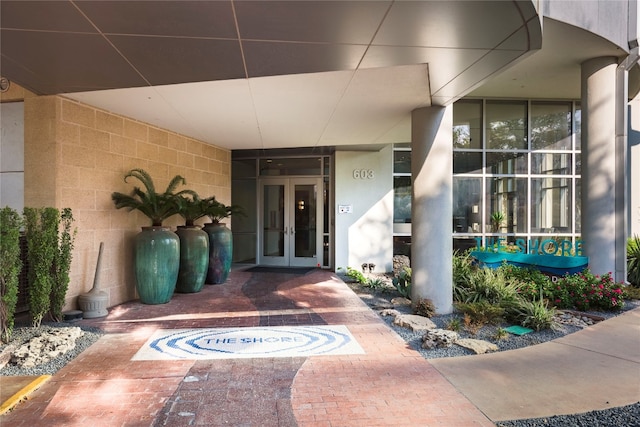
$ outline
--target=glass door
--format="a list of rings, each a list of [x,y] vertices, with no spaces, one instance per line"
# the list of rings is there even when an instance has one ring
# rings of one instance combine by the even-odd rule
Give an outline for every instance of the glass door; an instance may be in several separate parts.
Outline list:
[[[317,200],[318,192],[321,187],[321,178],[280,178],[276,179],[261,180],[261,219],[260,264],[278,266],[316,266],[319,262],[318,254],[321,254],[322,247],[318,248],[321,241],[321,234],[322,228],[319,223],[322,219],[321,208]]]

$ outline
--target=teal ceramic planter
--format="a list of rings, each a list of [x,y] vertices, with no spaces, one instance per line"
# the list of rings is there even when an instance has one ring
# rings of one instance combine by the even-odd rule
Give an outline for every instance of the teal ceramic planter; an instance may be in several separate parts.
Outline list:
[[[180,265],[176,288],[176,292],[183,293],[195,293],[201,291],[206,279],[209,260],[209,238],[208,234],[197,226],[179,226],[176,232],[180,241]]]
[[[228,229],[224,223],[207,223],[203,229],[207,234],[209,238],[209,263],[206,281],[209,284],[219,284],[224,283],[227,279],[231,270],[232,256],[232,231]]]
[[[180,244],[178,236],[167,227],[143,227],[141,232],[135,237],[135,268],[136,288],[142,303],[147,304],[163,304],[169,302],[174,292],[179,271],[180,253]]]

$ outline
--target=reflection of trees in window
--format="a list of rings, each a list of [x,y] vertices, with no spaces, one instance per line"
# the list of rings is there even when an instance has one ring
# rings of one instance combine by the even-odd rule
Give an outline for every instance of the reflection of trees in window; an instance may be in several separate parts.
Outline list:
[[[453,176],[453,232],[470,232],[477,233],[481,232],[482,216],[482,193],[482,185],[481,178],[466,178]]]
[[[486,159],[487,157],[487,167],[491,174],[505,174],[526,173],[528,165],[527,163],[528,159],[527,153],[513,152],[487,152]]]
[[[572,112],[570,103],[548,103],[534,102],[531,107],[532,123],[531,135],[532,149],[571,149],[571,116]]]
[[[411,176],[398,176],[394,178],[394,223],[411,223]]]
[[[534,178],[532,181],[532,203],[531,207],[532,217],[532,231],[550,233],[566,233],[571,231],[571,203],[572,199],[571,194],[570,180],[563,178]]]
[[[494,149],[527,149],[527,106],[526,102],[518,101],[487,101],[487,122],[486,126],[487,144],[487,148]]]
[[[572,173],[571,166],[571,154],[559,153],[534,153],[532,156],[532,174],[559,175],[567,175]]]
[[[453,130],[453,148],[467,148],[470,144],[471,139],[470,130],[468,125],[454,125]]]
[[[574,114],[575,126],[575,146],[576,150],[580,150],[581,148],[581,107],[580,105],[576,105],[575,116]]]
[[[394,151],[394,161],[393,172],[398,174],[403,173],[411,173],[411,151],[401,151],[397,150],[399,151]]]
[[[453,153],[453,170],[454,174],[463,173],[482,173],[482,152],[468,152],[458,151]]]
[[[576,177],[575,182],[575,195],[574,199],[575,207],[575,233],[581,233],[581,179]]]
[[[453,114],[453,145],[454,149],[478,149],[482,148],[481,124],[482,122],[482,100],[462,100],[455,103]]]
[[[487,209],[486,213],[487,223],[486,225],[487,231],[492,231],[488,222],[491,216],[495,212],[502,212],[504,215],[504,222],[500,232],[515,233],[526,232],[527,225],[526,220],[526,214],[528,198],[527,195],[527,182],[526,178],[503,177],[495,177],[491,178],[487,178]]]

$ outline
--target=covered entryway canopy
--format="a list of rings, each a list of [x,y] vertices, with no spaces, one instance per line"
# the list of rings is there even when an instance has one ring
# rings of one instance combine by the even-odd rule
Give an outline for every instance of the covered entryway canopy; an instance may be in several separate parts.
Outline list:
[[[146,122],[229,149],[257,149],[355,144],[379,144],[410,140],[410,111],[420,107],[449,104],[514,62],[542,46],[541,21],[532,1],[67,1],[1,1],[1,75],[38,94],[63,94],[87,104]]]

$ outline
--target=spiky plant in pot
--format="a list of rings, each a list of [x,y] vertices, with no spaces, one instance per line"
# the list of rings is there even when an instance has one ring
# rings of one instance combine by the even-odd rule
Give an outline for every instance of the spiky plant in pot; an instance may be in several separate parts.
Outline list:
[[[118,192],[113,192],[111,196],[116,208],[120,209],[124,208],[130,211],[137,210],[149,218],[155,227],[162,226],[164,220],[178,213],[177,196],[191,193],[191,190],[183,190],[177,193],[174,192],[178,186],[186,184],[185,179],[179,175],[174,176],[163,193],[156,192],[154,181],[144,169],[133,169],[124,176],[125,183],[131,177],[138,179],[142,184],[145,189],[135,186],[130,194],[126,194]]]
[[[239,205],[225,205],[212,197],[207,200],[206,216],[208,216],[212,223],[206,223],[203,229],[209,235],[209,264],[207,276],[207,283],[220,284],[226,281],[230,272],[233,252],[232,233],[230,229],[220,221],[233,215],[244,215],[244,211]]]
[[[199,227],[195,225],[195,221],[206,216],[210,200],[215,197],[201,199],[196,192],[190,191],[190,197],[183,195],[177,196],[178,213],[185,221],[185,226],[178,226],[176,233],[180,240],[180,267],[175,291],[182,293],[192,293],[199,292],[205,283],[209,261],[209,235]]]
[[[160,304],[167,303],[171,298],[175,289],[179,270],[180,254],[180,242],[178,237],[170,228],[162,226],[164,220],[178,213],[177,197],[190,191],[186,190],[175,193],[177,186],[185,184],[185,179],[177,174],[169,183],[164,192],[157,192],[152,178],[144,169],[133,169],[124,176],[125,183],[131,177],[135,178],[142,183],[142,187],[135,186],[130,194],[115,192],[110,195],[117,209],[124,208],[130,211],[138,210],[151,220],[151,227],[142,227],[142,231],[135,238],[135,263],[136,288],[142,302],[148,304]]]

